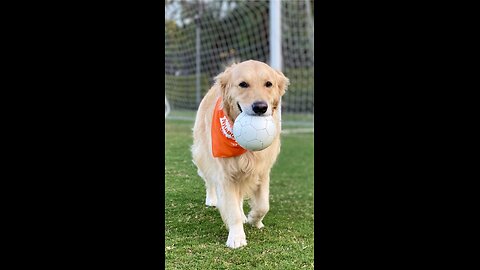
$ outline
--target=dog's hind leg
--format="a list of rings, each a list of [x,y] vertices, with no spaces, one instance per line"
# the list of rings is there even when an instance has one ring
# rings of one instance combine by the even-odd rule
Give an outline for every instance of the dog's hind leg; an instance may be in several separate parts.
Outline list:
[[[216,207],[217,205],[217,196],[216,191],[215,184],[210,178],[205,176],[203,172],[202,172],[200,168],[198,168],[197,172],[200,177],[205,181],[206,191],[206,195],[205,204],[208,206]]]
[[[208,206],[216,207],[217,203],[217,198],[214,179],[213,180],[210,172],[211,168],[206,167],[204,161],[198,153],[199,152],[198,147],[192,147],[193,160],[191,161],[196,165],[198,174],[205,182],[206,191],[206,195],[205,204]]]
[[[205,179],[206,185],[206,200],[205,204],[208,206],[216,207],[217,205],[217,197],[215,185],[216,184],[212,181],[207,179]]]

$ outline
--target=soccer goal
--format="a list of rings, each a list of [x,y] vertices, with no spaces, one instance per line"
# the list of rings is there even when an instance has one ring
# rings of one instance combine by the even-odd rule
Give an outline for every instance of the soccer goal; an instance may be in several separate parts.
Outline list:
[[[165,118],[167,118],[167,117],[170,112],[170,106],[167,98],[165,94]]]
[[[172,116],[176,114],[193,116],[202,98],[213,83],[213,78],[231,63],[252,59],[265,62],[282,71],[291,81],[289,89],[282,99],[282,113],[314,114],[314,44],[313,35],[314,29],[313,0],[266,0],[262,1],[230,0],[166,0],[165,5],[165,96],[166,115]]]

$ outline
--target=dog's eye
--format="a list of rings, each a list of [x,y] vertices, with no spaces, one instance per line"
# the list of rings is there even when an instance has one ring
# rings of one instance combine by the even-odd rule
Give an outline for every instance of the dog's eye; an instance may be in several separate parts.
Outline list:
[[[265,84],[266,87],[271,87],[272,85],[273,84],[269,81],[268,80]]]
[[[248,83],[244,82],[242,82],[238,85],[242,88],[247,88],[249,86]]]

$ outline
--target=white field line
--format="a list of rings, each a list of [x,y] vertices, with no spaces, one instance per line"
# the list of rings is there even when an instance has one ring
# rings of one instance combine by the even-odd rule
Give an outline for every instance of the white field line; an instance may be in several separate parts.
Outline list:
[[[313,127],[311,128],[296,128],[282,129],[281,133],[284,134],[291,134],[308,133],[314,133],[314,129]]]
[[[191,122],[195,121],[195,118],[190,117],[186,116],[177,116],[167,115],[169,116],[165,118],[168,120],[169,119],[176,120],[180,120],[193,121]]]

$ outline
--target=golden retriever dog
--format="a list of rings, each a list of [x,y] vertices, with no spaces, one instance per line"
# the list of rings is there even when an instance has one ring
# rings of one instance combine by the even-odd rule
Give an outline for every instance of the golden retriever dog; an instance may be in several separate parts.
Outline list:
[[[260,229],[264,227],[262,221],[269,209],[269,193],[270,171],[275,162],[280,151],[280,134],[281,128],[280,101],[289,84],[288,78],[281,72],[275,70],[263,62],[250,60],[228,66],[224,72],[215,77],[215,83],[202,100],[197,111],[195,123],[193,129],[193,144],[191,148],[193,160],[198,169],[198,173],[205,182],[206,186],[206,206],[216,206],[229,232],[226,245],[231,248],[238,248],[247,245],[243,224],[247,222],[253,226]],[[216,124],[213,119],[216,108],[220,109],[229,120],[222,123],[222,128],[228,129],[231,135],[232,126],[237,116],[242,112],[252,115],[272,116],[276,124],[277,134],[272,144],[268,147],[260,151],[250,151],[242,148],[231,156],[215,157],[212,148],[216,141],[212,142],[212,124]],[[243,200],[249,198],[251,210],[246,217],[243,210]]]

